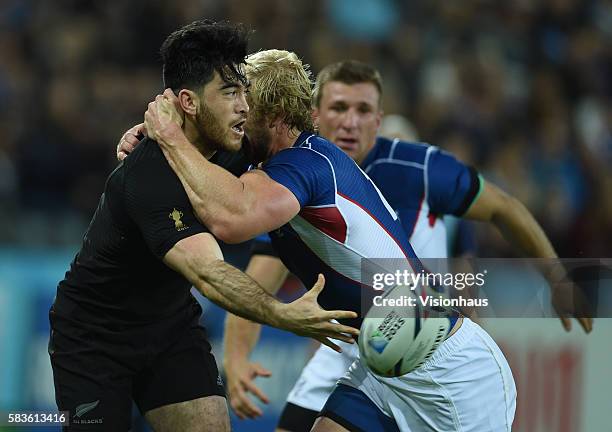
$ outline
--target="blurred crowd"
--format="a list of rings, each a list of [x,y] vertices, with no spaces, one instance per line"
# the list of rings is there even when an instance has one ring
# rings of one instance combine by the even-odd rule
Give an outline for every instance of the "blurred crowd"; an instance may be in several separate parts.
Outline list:
[[[612,0],[464,0],[459,2],[395,0],[175,0],[171,2],[144,0],[3,0],[0,9],[0,244],[43,245],[78,244],[103,190],[105,178],[116,165],[115,146],[125,129],[141,121],[147,102],[163,89],[158,48],[169,32],[195,19],[210,18],[243,22],[255,30],[250,49],[282,48],[296,51],[316,72],[329,62],[352,58],[375,64],[384,76],[384,111],[408,117],[422,140],[445,148],[478,168],[484,176],[521,199],[545,228],[560,254],[567,257],[609,257],[612,249],[612,67]],[[487,232],[482,238],[480,255],[496,256],[510,254],[498,237]]]

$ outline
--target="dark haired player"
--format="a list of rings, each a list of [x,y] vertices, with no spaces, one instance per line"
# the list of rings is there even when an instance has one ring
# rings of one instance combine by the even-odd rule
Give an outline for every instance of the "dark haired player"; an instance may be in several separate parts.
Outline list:
[[[146,139],[108,178],[105,189],[79,252],[58,289],[50,314],[52,332],[49,345],[58,409],[70,411],[70,430],[126,431],[130,428],[132,399],[155,431],[229,431],[230,427],[223,386],[204,329],[198,325],[201,309],[189,291],[192,285],[214,302],[238,315],[316,338],[328,344],[327,336],[346,340],[357,330],[330,323],[329,319],[354,318],[354,312],[325,312],[317,306],[316,297],[323,287],[322,277],[308,294],[291,304],[282,305],[240,271],[225,263],[215,239],[197,219],[180,182],[169,166],[156,142]],[[238,26],[207,21],[197,21],[172,33],[161,46],[165,84],[177,93],[184,119],[183,132],[204,157],[240,175],[245,163],[226,152],[239,150],[243,136],[242,126],[248,111],[245,95],[247,83],[241,69],[247,50],[247,32]]]

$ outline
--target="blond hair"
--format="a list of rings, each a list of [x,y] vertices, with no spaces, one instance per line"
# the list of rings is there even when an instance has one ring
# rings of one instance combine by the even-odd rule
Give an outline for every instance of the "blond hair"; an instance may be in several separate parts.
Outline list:
[[[300,130],[314,130],[311,115],[312,82],[309,65],[303,63],[294,52],[273,49],[257,52],[247,57],[246,73],[251,83],[252,110],[270,121],[279,118],[290,127]]]

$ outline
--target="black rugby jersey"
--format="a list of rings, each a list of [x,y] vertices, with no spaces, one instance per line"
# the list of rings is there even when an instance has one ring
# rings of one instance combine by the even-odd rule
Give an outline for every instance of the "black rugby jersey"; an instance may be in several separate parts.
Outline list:
[[[191,284],[181,275],[165,265],[162,260],[166,253],[180,240],[196,234],[208,231],[198,220],[179,179],[170,167],[157,143],[145,138],[129,156],[109,175],[97,209],[85,234],[81,250],[77,254],[63,280],[59,283],[57,295],[53,307],[54,312],[65,317],[94,324],[144,324],[168,317],[193,304],[193,298],[190,293]],[[241,153],[216,152],[211,161],[240,176],[247,168],[246,157]]]

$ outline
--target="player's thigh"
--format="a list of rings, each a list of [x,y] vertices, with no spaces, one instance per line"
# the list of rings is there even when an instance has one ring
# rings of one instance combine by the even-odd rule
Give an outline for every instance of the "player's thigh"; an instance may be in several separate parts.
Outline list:
[[[350,430],[337,423],[333,420],[329,418],[322,416],[317,419],[311,431],[314,432],[346,432]]]
[[[476,324],[466,318],[457,333],[444,342],[428,364],[408,375],[389,381],[393,394],[388,405],[399,425],[407,424],[416,429],[433,422],[437,429],[449,430],[470,430],[509,431],[513,422],[516,395],[513,377],[507,362],[494,341]]]
[[[386,384],[385,405],[386,412],[393,417],[402,430],[425,430],[429,427],[435,430],[454,431],[460,430],[509,431],[514,417],[515,392],[514,382],[510,369],[501,352],[491,338],[476,324],[466,318],[457,333],[442,343],[431,359],[420,368],[402,377],[381,379]],[[374,382],[371,373],[364,382]]]
[[[146,418],[151,418],[158,423],[162,421],[165,412],[175,418],[174,414],[184,412],[183,421],[190,421],[189,413],[209,415],[212,423],[222,425],[228,423],[225,392],[210,345],[207,340],[205,329],[196,324],[182,330],[175,343],[156,355],[155,360],[135,377],[133,393],[135,402]],[[200,417],[194,424],[198,426],[205,425]],[[177,426],[174,430],[184,430]]]
[[[230,426],[229,415],[228,413],[226,399],[221,396],[209,396],[193,400],[166,405],[146,412],[145,417],[155,432],[172,432],[176,431],[193,432],[230,432]]]
[[[333,431],[338,430],[347,430],[353,432],[369,431],[392,432],[401,432],[396,422],[378,406],[373,401],[362,389],[339,383],[328,399],[319,416],[326,418],[331,421],[316,421],[313,430],[318,431],[329,430]],[[345,429],[337,429],[338,425]]]
[[[319,411],[311,410],[295,404],[287,402],[281,414],[276,430],[276,432],[309,432],[316,421]]]
[[[118,382],[112,384],[99,382],[83,377],[80,373],[81,369],[76,369],[72,367],[66,368],[61,360],[52,360],[52,365],[55,388],[56,403],[59,411],[69,411],[70,431],[104,431],[108,430],[121,431],[128,431],[131,426],[132,403],[130,393],[130,386],[128,382],[123,385]]]
[[[127,431],[131,425],[131,390],[132,382],[130,373],[122,362],[112,356],[115,350],[96,347],[88,341],[85,332],[75,328],[69,331],[65,328],[56,329],[52,333],[49,347],[57,406],[60,411],[69,411],[70,431],[100,431],[104,430]]]
[[[448,368],[453,372],[441,377],[432,371],[432,375],[440,385],[444,387],[453,400],[454,404],[457,408],[461,424],[467,428],[472,427],[476,429],[487,425],[490,430],[510,430],[514,417],[516,405],[516,387],[510,368],[502,352],[489,335],[476,324],[468,323],[474,330],[474,336],[470,344],[464,347],[461,353],[465,358],[464,366],[457,361],[449,363]]]

